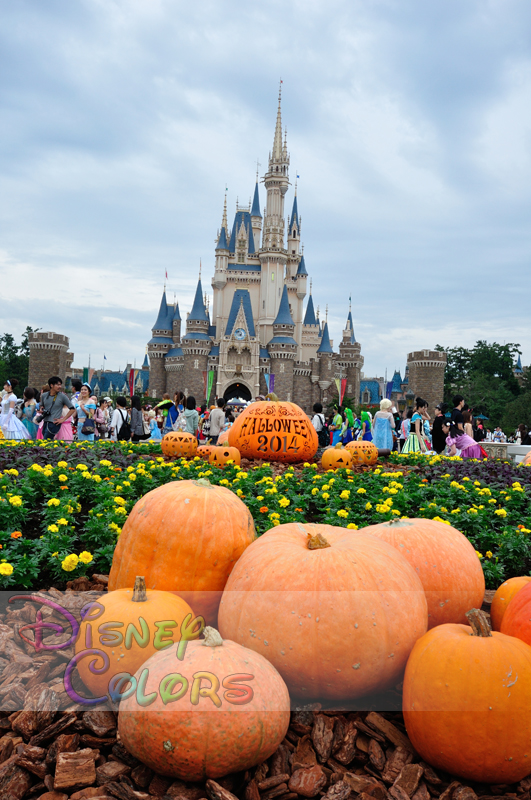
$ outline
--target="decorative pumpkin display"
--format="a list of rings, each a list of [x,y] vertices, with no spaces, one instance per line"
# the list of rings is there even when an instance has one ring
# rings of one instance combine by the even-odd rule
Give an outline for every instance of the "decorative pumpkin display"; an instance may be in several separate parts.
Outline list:
[[[136,576],[134,589],[121,589],[103,594],[82,621],[75,647],[76,655],[84,651],[88,654],[77,663],[78,672],[84,683],[95,696],[105,696],[108,692],[110,680],[120,672],[134,673],[152,654],[172,644],[172,633],[178,642],[183,621],[188,616],[187,624],[192,625],[194,616],[191,608],[182,598],[170,592],[147,590],[144,578]],[[162,621],[177,623],[160,631]],[[201,633],[201,627],[195,624],[196,634]],[[90,668],[91,662],[99,672],[93,672]],[[94,650],[99,651],[102,655],[95,655]]]
[[[171,431],[163,437],[161,441],[161,446],[163,454],[170,457],[175,458],[188,457],[186,458],[195,457],[197,449],[197,438],[193,434],[180,431]]]
[[[213,450],[215,446],[213,445],[201,445],[197,447],[196,455],[202,459],[208,461]]]
[[[447,624],[432,629],[416,643],[408,660],[403,687],[403,713],[409,738],[423,760],[462,779],[492,784],[513,784],[530,773],[531,703],[531,648],[516,638],[497,632],[490,633],[487,617],[483,612],[474,609],[467,614],[471,626]]]
[[[346,446],[346,448],[350,453],[352,457],[352,465],[358,464],[373,465],[377,463],[378,455],[378,450],[372,441],[368,441],[359,440],[350,442]]]
[[[207,622],[215,622],[221,594],[231,570],[247,546],[254,540],[256,535],[253,519],[245,504],[232,492],[224,487],[211,485],[206,479],[171,482],[149,492],[137,501],[126,520],[116,546],[109,578],[109,590],[133,586],[135,575],[142,572],[149,588],[176,592],[188,601],[197,615],[203,615]]]
[[[323,452],[321,459],[322,466],[325,471],[351,467],[352,463],[352,457],[349,451],[340,444],[333,447],[326,448]]]
[[[277,668],[293,694],[300,697],[340,700],[359,697],[394,684],[400,679],[413,644],[427,630],[427,604],[422,585],[414,570],[395,548],[375,537],[361,533],[354,535],[344,528],[322,524],[287,523],[267,531],[244,552],[227,581],[219,611],[219,624],[222,635],[262,654]]]
[[[231,641],[223,641],[217,631],[209,627],[204,630],[205,640],[188,642],[184,660],[178,661],[174,646],[154,655],[132,680],[140,684],[142,672],[148,676],[142,689],[150,700],[140,705],[135,692],[121,700],[118,723],[121,741],[128,751],[157,773],[190,781],[219,778],[230,773],[247,770],[264,761],[277,749],[288,729],[290,714],[290,700],[286,685],[276,670],[265,658]]]
[[[363,528],[363,532],[379,537],[395,547],[416,571],[424,588],[428,605],[428,628],[445,623],[466,623],[466,613],[470,608],[481,607],[485,590],[484,573],[474,548],[470,542],[460,531],[440,521],[419,518],[415,519],[399,519]]]
[[[229,430],[224,430],[219,434],[217,444],[219,446],[224,445],[228,445],[229,443]]]
[[[529,451],[526,455],[523,461],[523,464],[527,466],[531,466],[531,451]]]
[[[519,576],[508,579],[498,587],[493,598],[490,610],[491,622],[493,630],[501,631],[501,625],[506,609],[514,596],[531,581],[531,576]]]
[[[218,446],[212,448],[212,452],[209,459],[209,463],[219,467],[223,467],[231,459],[236,465],[240,465],[241,459],[240,453],[237,448],[228,446]]]
[[[310,419],[299,406],[294,403],[271,400],[254,402],[242,411],[228,431],[230,445],[238,448],[243,457],[290,463],[308,461],[314,457],[318,447],[318,437]]]
[[[531,644],[531,583],[529,583],[516,592],[508,604],[501,622],[501,633],[515,637],[525,642],[529,645]]]

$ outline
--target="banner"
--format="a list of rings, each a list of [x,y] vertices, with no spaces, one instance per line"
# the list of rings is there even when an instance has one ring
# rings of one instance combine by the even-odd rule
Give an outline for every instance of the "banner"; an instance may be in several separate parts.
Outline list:
[[[212,389],[214,380],[214,376],[215,372],[212,368],[208,374],[207,388],[207,392],[206,401],[208,406],[208,402],[209,404]]]
[[[202,371],[203,381],[203,397],[207,398],[206,397],[207,391],[207,375],[208,375],[207,371]]]
[[[268,373],[264,373],[264,376],[267,389],[267,393],[269,393],[270,389],[270,374]]]
[[[269,379],[269,390],[268,388],[269,393],[273,393],[274,391],[275,380],[275,376],[274,374],[270,374]]]
[[[342,379],[334,378],[338,394],[339,401],[339,405],[342,404],[345,393],[347,381],[346,377]]]
[[[339,400],[339,404],[341,404],[340,393],[341,395],[340,386],[340,380],[339,378],[335,378],[334,380],[336,387],[338,395]]]
[[[83,368],[83,372],[82,381],[84,383],[88,383],[88,368]]]
[[[133,397],[135,384],[138,374],[139,370],[135,369],[131,369],[129,375],[129,383],[130,397]]]
[[[88,370],[88,383],[92,385],[92,379],[94,375],[95,371],[94,367]]]

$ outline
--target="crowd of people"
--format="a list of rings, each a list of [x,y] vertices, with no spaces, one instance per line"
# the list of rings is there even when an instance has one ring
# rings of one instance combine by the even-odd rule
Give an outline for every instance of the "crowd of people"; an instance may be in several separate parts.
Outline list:
[[[148,398],[134,397],[96,398],[89,383],[73,380],[71,394],[64,393],[61,378],[53,375],[41,390],[26,386],[20,399],[17,395],[18,380],[6,380],[1,401],[0,427],[6,439],[54,439],[66,441],[94,441],[102,439],[117,441],[157,441],[171,431],[182,431],[194,434],[199,441],[217,444],[220,434],[231,426],[245,404],[218,399],[209,408],[206,403],[198,407],[195,398],[177,391],[172,398],[167,394],[153,407]],[[364,409],[357,415],[349,407],[340,407],[326,417],[321,403],[314,403],[312,423],[317,433],[320,447],[348,443],[355,440],[372,441],[380,449],[397,450],[403,453],[436,453],[467,458],[481,458],[487,455],[480,442],[489,441],[531,445],[531,434],[523,424],[508,438],[498,425],[493,432],[484,426],[482,417],[475,417],[461,395],[455,395],[450,413],[446,403],[438,404],[431,419],[427,401],[417,396],[413,408],[400,414],[389,399],[382,399],[376,414]],[[255,401],[264,401],[264,396],[257,396]]]

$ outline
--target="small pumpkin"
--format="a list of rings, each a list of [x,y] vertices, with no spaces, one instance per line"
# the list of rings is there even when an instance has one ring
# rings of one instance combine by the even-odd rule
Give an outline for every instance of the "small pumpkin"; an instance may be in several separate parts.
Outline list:
[[[231,459],[235,464],[239,466],[241,462],[241,458],[239,450],[237,448],[228,446],[218,446],[212,448],[212,452],[209,459],[209,463],[222,468]]]
[[[161,442],[161,446],[163,454],[169,457],[175,458],[188,457],[186,458],[195,457],[198,445],[196,436],[190,433],[179,431],[171,431],[162,438]]]
[[[445,623],[466,623],[466,612],[473,607],[481,607],[485,590],[484,573],[474,548],[468,539],[460,531],[440,521],[421,518],[414,519],[399,519],[363,528],[363,532],[379,537],[395,547],[414,568],[424,588],[428,605],[428,628]]]
[[[253,517],[241,499],[225,487],[212,485],[205,479],[170,482],[147,493],[135,504],[124,525],[115,549],[109,580],[109,590],[131,587],[138,572],[144,574],[148,588],[176,592],[190,603],[196,614],[204,616],[207,623],[215,623],[221,594],[231,570],[244,550],[256,537]]]
[[[241,556],[228,579],[219,609],[219,626],[222,635],[262,654],[277,668],[294,695],[312,699],[341,700],[360,697],[395,684],[400,679],[413,644],[427,630],[427,605],[422,585],[414,570],[396,550],[385,542],[361,532],[355,535],[344,528],[321,524],[289,523],[275,527],[261,535]]]
[[[321,465],[325,471],[351,467],[352,463],[352,457],[348,450],[340,444],[333,447],[326,448],[323,452],[321,459]]]
[[[188,642],[184,660],[178,662],[174,646],[154,655],[134,677],[139,683],[143,671],[148,672],[143,693],[153,698],[147,707],[138,703],[135,693],[121,700],[118,724],[121,741],[130,753],[157,773],[190,781],[213,779],[232,773],[245,771],[265,761],[277,749],[287,732],[290,718],[290,700],[286,685],[274,667],[262,656],[231,641],[222,640],[218,632],[210,627],[205,629],[205,640]]]
[[[294,463],[311,460],[317,451],[318,445],[317,434],[309,418],[299,406],[290,402],[281,402],[273,399],[269,401],[261,401],[252,403],[243,410],[228,431],[229,445],[237,447],[243,457],[288,463]]]
[[[352,459],[352,464],[355,465],[357,464],[372,465],[376,464],[378,459],[378,450],[372,441],[357,440],[348,443],[345,448],[350,452]]]
[[[501,633],[513,636],[525,642],[529,645],[531,644],[531,583],[528,582],[523,588],[516,592],[508,604],[501,622]]]
[[[529,743],[531,739],[531,648],[520,640],[489,629],[487,616],[475,608],[466,614],[470,625],[446,624],[433,628],[415,644],[406,667],[403,688],[403,711],[407,732],[413,746],[423,759],[433,767],[444,770],[464,780],[492,784],[513,784],[528,775],[530,770]]]
[[[527,466],[531,466],[531,451],[529,451],[526,455],[523,461],[523,464]]]
[[[218,446],[223,445],[228,445],[229,443],[229,430],[225,430],[220,433],[218,437],[217,444]]]
[[[110,680],[117,674],[125,671],[133,674],[154,653],[170,644],[174,626],[177,640],[182,622],[188,617],[187,623],[194,625],[192,608],[181,598],[171,592],[147,590],[144,577],[137,576],[133,588],[111,591],[101,596],[87,612],[82,621],[75,646],[75,654],[88,653],[77,662],[77,670],[86,687],[96,696],[107,696]],[[168,620],[177,625],[166,627],[166,639],[162,639],[157,623]],[[205,624],[196,622],[196,635],[199,635]],[[97,670],[105,670],[96,673],[90,667],[92,663]],[[93,648],[103,655],[95,655]]]
[[[496,591],[491,604],[490,612],[492,628],[497,631],[501,631],[501,626],[503,618],[509,604],[514,596],[531,581],[531,576],[518,576],[509,579],[502,583]]]
[[[215,446],[211,445],[201,445],[197,447],[196,455],[202,459],[208,461],[213,450]]]

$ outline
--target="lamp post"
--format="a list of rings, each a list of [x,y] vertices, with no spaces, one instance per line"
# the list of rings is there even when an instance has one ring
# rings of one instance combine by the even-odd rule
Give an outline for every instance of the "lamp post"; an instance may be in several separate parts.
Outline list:
[[[413,404],[415,397],[414,393],[409,389],[405,396],[408,409],[408,410],[413,408]]]

